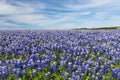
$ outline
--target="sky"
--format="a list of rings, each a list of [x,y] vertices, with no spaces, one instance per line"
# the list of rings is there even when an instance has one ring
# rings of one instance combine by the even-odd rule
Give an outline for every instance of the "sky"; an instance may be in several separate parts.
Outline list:
[[[120,26],[120,0],[0,0],[0,29],[15,30],[34,29],[56,29],[60,30],[78,28],[89,28],[98,27]]]

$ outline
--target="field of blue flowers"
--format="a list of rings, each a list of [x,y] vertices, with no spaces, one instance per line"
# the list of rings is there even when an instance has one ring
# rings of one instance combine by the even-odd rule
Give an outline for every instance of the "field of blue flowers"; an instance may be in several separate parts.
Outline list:
[[[120,31],[118,30],[106,30],[108,31],[102,30],[65,30],[67,31],[51,30],[32,31],[26,30],[21,31],[19,30],[10,31],[5,30],[1,30],[0,33],[0,80],[120,80]]]

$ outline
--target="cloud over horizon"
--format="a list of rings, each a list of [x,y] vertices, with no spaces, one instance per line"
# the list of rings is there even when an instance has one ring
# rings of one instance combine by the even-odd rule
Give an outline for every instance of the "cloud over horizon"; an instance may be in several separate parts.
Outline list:
[[[120,0],[111,0],[113,1],[107,0],[102,1],[98,0],[58,0],[0,0],[0,29],[69,29],[73,28],[90,27],[94,27],[111,26],[115,26],[120,25]]]

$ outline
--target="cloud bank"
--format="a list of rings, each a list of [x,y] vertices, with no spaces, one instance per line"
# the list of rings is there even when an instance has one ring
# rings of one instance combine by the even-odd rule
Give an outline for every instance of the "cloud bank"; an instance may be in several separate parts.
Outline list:
[[[106,0],[102,1],[98,0],[0,0],[0,29],[67,29],[85,27],[94,27],[111,26],[115,26],[120,25],[120,8],[119,10],[120,4],[120,0]]]

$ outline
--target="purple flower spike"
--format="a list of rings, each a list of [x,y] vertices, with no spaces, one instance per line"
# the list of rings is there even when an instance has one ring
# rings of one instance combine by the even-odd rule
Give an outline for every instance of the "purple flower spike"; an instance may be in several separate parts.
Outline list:
[[[53,62],[51,65],[51,71],[55,72],[56,74],[57,72],[57,67],[56,62]]]
[[[70,61],[68,64],[68,73],[71,74],[72,74],[72,63]]]
[[[50,76],[50,72],[49,72],[45,74],[45,78],[49,78]]]
[[[34,78],[36,75],[36,70],[33,70],[32,75]]]

